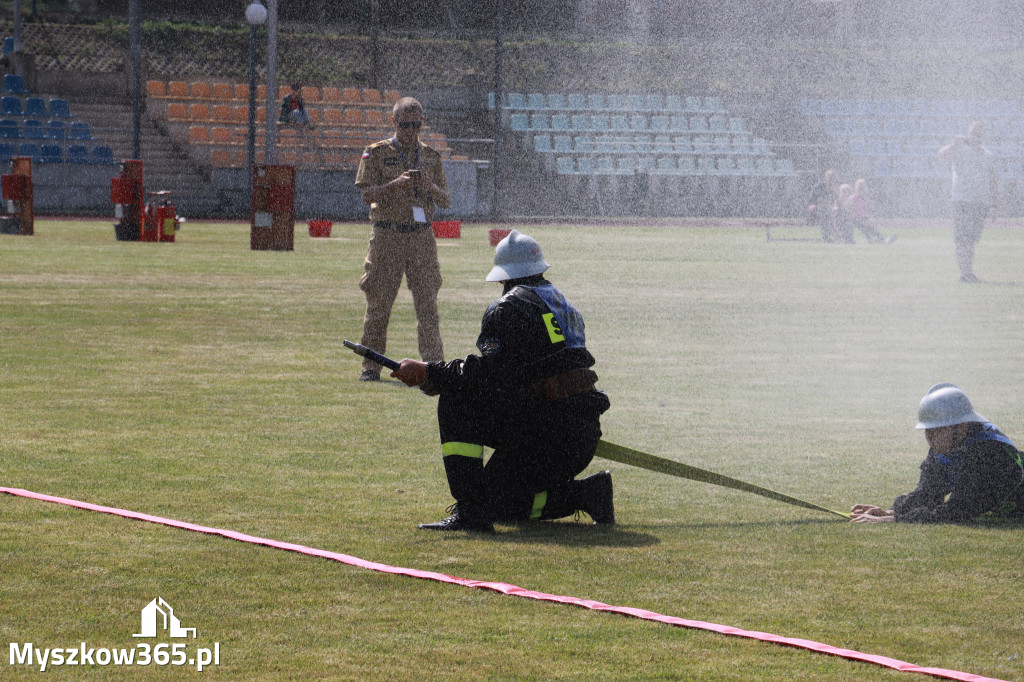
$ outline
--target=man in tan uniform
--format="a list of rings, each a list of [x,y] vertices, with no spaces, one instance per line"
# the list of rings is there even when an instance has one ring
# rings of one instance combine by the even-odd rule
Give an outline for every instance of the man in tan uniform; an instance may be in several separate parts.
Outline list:
[[[370,218],[374,223],[360,286],[368,300],[360,343],[381,353],[385,352],[389,317],[404,274],[412,296],[417,319],[418,349],[424,362],[443,361],[443,351],[436,300],[442,281],[431,223],[435,205],[446,209],[450,204],[450,195],[440,155],[436,151],[419,141],[418,134],[423,122],[423,108],[417,100],[406,97],[399,100],[393,107],[394,137],[370,145],[364,150],[355,181],[364,202],[370,205]],[[360,381],[378,381],[380,376],[380,365],[364,358]]]

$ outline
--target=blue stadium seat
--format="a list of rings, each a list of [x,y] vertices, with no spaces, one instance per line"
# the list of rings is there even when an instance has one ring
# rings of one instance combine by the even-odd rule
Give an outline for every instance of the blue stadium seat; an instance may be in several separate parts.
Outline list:
[[[89,156],[87,147],[83,145],[70,145],[67,150],[67,161],[71,163],[89,163]]]
[[[526,109],[526,98],[524,94],[520,93],[508,93],[507,97],[508,99],[508,109]]]
[[[9,119],[2,119],[0,122],[0,138],[11,139],[16,139],[20,138],[20,133],[18,125],[16,121]]]
[[[607,109],[624,110],[628,107],[628,101],[625,95],[612,94],[607,97]]]
[[[496,97],[494,92],[488,92],[488,110],[494,110],[496,106]]]
[[[736,167],[735,160],[732,156],[724,156],[718,158],[716,168],[718,174],[725,175],[735,175],[737,171]]]
[[[613,159],[611,157],[604,156],[596,158],[596,163],[595,172],[599,174],[615,174],[615,168]]]
[[[70,118],[72,117],[67,100],[60,98],[52,98],[49,100],[50,110],[50,116],[54,118]]]
[[[739,155],[752,155],[752,150],[750,144],[749,135],[735,135],[732,140],[732,153]]]
[[[510,126],[512,130],[527,130],[529,127],[529,119],[527,114],[512,114],[510,117]]]
[[[635,111],[641,111],[645,109],[645,100],[643,95],[633,94],[627,96],[627,109]]]
[[[591,128],[596,131],[606,131],[610,129],[609,119],[607,115],[598,115],[596,114],[591,116]]]
[[[49,116],[47,110],[46,103],[43,99],[36,97],[28,97],[25,101],[25,116],[34,116],[42,118],[46,118]]]
[[[552,114],[551,119],[551,127],[553,130],[564,131],[570,129],[570,123],[568,114]]]
[[[740,117],[731,117],[729,120],[729,131],[733,133],[740,133],[740,134],[749,132],[746,126],[745,119]]]
[[[2,54],[5,58],[14,52],[15,44],[13,36],[9,36],[4,38],[3,43],[2,50]]]
[[[21,143],[18,147],[18,155],[24,157],[31,157],[34,161],[39,159],[41,153],[39,144],[33,143]]]
[[[714,115],[709,118],[708,124],[710,132],[728,132],[728,120],[726,117],[719,115]]]
[[[630,137],[626,136],[620,136],[615,138],[614,139],[614,152],[620,154],[631,154],[636,153],[636,148],[634,144],[634,140]]]
[[[684,104],[682,96],[676,95],[670,95],[666,97],[665,104],[665,109],[672,111],[680,111],[684,110]]]
[[[45,144],[41,146],[41,154],[40,161],[43,163],[63,163],[63,153],[60,145],[50,144]]]
[[[664,107],[664,103],[662,95],[658,94],[648,94],[646,98],[646,109],[650,111],[661,111]]]
[[[588,108],[587,99],[583,94],[571,94],[568,95],[567,104],[568,109],[576,111],[581,111]]]
[[[673,115],[670,120],[670,130],[678,132],[689,130],[688,116],[684,115]]]
[[[10,143],[0,143],[0,160],[8,160],[15,156],[15,146]]]
[[[547,114],[530,114],[530,130],[550,130],[550,125],[549,118]]]
[[[760,156],[762,157],[757,157],[755,165],[757,174],[760,176],[771,176],[775,174],[775,169],[773,159],[767,156]]]
[[[694,175],[698,173],[695,157],[691,156],[681,156],[677,158],[678,173],[684,175]]]
[[[22,125],[22,138],[26,139],[37,140],[44,139],[46,136],[42,121],[35,119],[26,119]]]
[[[674,149],[677,153],[690,154],[694,152],[691,142],[691,138],[688,136],[676,136],[674,139]]]
[[[541,153],[549,153],[552,151],[550,134],[535,134],[533,137],[533,146],[534,152]]]
[[[676,158],[671,156],[667,156],[665,157],[658,157],[656,163],[655,172],[661,174],[675,174],[677,170]]]
[[[788,176],[792,176],[796,174],[792,160],[788,158],[781,158],[776,160],[775,165],[777,175]]]
[[[603,110],[607,108],[604,95],[598,94],[590,94],[588,97],[588,105],[590,110]]]
[[[653,147],[653,151],[658,154],[672,154],[675,150],[671,140],[668,135],[656,135],[654,138]]]
[[[5,115],[12,115],[19,116],[23,115],[21,101],[18,97],[8,96],[3,96],[0,100],[0,114]]]
[[[625,131],[629,130],[628,117],[625,115],[613,115],[611,118],[611,129],[615,131]]]
[[[591,154],[594,150],[593,139],[588,135],[577,135],[574,140],[574,146],[576,153],[583,154]]]
[[[557,110],[561,111],[567,109],[565,95],[557,93],[550,93],[547,98],[547,104],[549,109]]]
[[[582,156],[577,159],[577,174],[591,174],[594,172],[593,157],[589,156]]]
[[[543,110],[548,108],[546,95],[542,93],[529,93],[527,96],[527,108],[531,110]]]
[[[651,174],[655,172],[655,160],[652,156],[644,155],[637,158],[637,170],[642,173]]]
[[[556,161],[558,174],[563,175],[570,175],[575,174],[575,161],[573,157],[569,156],[559,156]]]
[[[102,145],[98,145],[93,148],[93,161],[98,164],[111,164],[115,163],[112,149],[108,146]]]
[[[719,97],[708,96],[704,98],[704,109],[709,112],[721,113],[725,111],[725,109]]]
[[[644,131],[648,130],[648,121],[646,116],[641,114],[634,114],[629,117],[629,129],[636,131]]]
[[[736,160],[736,173],[745,176],[751,176],[756,174],[754,162],[754,157],[750,156],[739,156]]]
[[[572,137],[568,135],[557,135],[553,137],[553,148],[556,153],[571,153],[573,150],[573,146]]]
[[[614,152],[614,138],[608,135],[601,135],[594,138],[594,153],[599,154],[608,154]]]
[[[650,129],[654,131],[669,131],[669,117],[665,115],[653,115],[650,120]]]
[[[703,116],[697,115],[689,117],[689,130],[693,132],[707,132],[708,128],[707,119]]]
[[[571,126],[574,131],[585,131],[590,130],[591,120],[590,116],[586,114],[576,114],[572,116],[572,121]]]
[[[699,112],[703,111],[703,104],[701,98],[696,96],[687,96],[686,98],[685,109],[690,112]]]
[[[47,122],[46,131],[46,135],[49,139],[62,140],[67,137],[67,126],[65,121],[59,120],[51,120]]]
[[[13,94],[29,94],[22,76],[15,74],[5,74],[3,81],[3,88],[5,92]]]
[[[69,139],[76,140],[89,140],[93,139],[91,132],[91,129],[88,123],[80,121],[71,122],[70,128]]]
[[[627,174],[631,175],[635,173],[637,169],[637,162],[636,157],[630,156],[624,156],[617,159],[616,169],[619,174]]]

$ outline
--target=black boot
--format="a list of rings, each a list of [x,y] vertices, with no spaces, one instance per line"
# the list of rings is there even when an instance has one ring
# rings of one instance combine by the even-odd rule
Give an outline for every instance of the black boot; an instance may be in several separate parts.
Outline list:
[[[594,520],[595,524],[610,525],[615,523],[612,479],[609,471],[603,471],[573,483],[572,493],[578,510],[585,512]]]
[[[446,510],[451,514],[440,522],[419,525],[419,529],[449,531],[458,531],[495,532],[490,517],[485,507],[467,503],[457,502]]]

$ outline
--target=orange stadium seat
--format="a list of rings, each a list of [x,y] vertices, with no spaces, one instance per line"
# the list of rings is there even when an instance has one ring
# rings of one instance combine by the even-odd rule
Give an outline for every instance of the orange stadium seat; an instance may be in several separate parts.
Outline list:
[[[167,96],[167,90],[165,81],[155,80],[148,80],[146,86],[147,96],[158,98],[163,98]]]
[[[193,82],[190,86],[190,94],[195,99],[202,99],[207,100],[212,98],[212,89],[210,84],[205,82]]]
[[[170,81],[167,85],[167,93],[168,97],[176,99],[189,99],[190,97],[187,83],[180,81]]]
[[[194,103],[189,106],[189,115],[191,120],[198,121],[206,121],[210,120],[210,111],[208,105],[200,103]]]
[[[320,142],[323,147],[332,148],[340,148],[343,144],[342,132],[337,130],[325,130],[321,132],[320,138]]]
[[[210,144],[210,136],[209,127],[198,125],[194,125],[189,127],[188,138],[188,142],[191,144]]]
[[[324,155],[324,164],[330,166],[339,166],[343,165],[343,158],[341,154],[337,152],[329,152]]]
[[[334,87],[323,87],[321,93],[322,102],[333,104],[337,104],[341,102],[341,93],[339,89]]]
[[[388,90],[384,92],[384,101],[389,104],[392,105],[398,101],[401,97],[400,91],[396,90]]]
[[[178,102],[169,102],[167,110],[167,119],[170,121],[184,121],[189,120],[189,116],[188,105]]]
[[[347,126],[363,126],[365,121],[364,112],[360,109],[346,109],[344,112],[344,124]]]
[[[249,86],[246,84],[236,84],[233,86],[234,92],[234,99],[242,101],[247,101],[249,96]]]
[[[221,100],[226,101],[234,99],[234,87],[229,83],[214,83],[212,87],[212,98],[216,100]]]
[[[300,91],[301,98],[306,102],[312,102],[316,103],[321,101],[321,94],[319,88],[312,86],[303,86]]]
[[[212,108],[212,117],[215,122],[228,123],[233,122],[233,118],[234,114],[233,109],[230,105],[224,104],[214,104]]]
[[[300,135],[298,131],[293,128],[283,127],[278,130],[278,144],[285,146],[296,146],[300,145]]]
[[[343,125],[343,115],[340,109],[334,108],[326,108],[323,113],[323,121],[324,125],[333,126],[339,126]]]
[[[225,146],[234,144],[232,130],[229,128],[221,126],[216,126],[211,129],[210,134],[211,141],[213,144]]]
[[[364,104],[377,106],[384,104],[380,90],[376,89],[365,89],[362,93],[362,100]]]
[[[257,108],[256,119],[257,123],[265,123],[266,119],[266,106],[258,106]]]
[[[258,85],[257,90],[257,96],[256,98],[258,102],[265,101],[266,97],[266,85]]]
[[[359,89],[355,88],[344,88],[342,92],[342,102],[351,105],[358,105],[362,103],[361,95]]]
[[[248,114],[249,110],[247,105],[243,105],[239,106],[236,106],[233,110],[232,118],[233,122],[237,124],[248,125]]]
[[[314,167],[322,165],[319,153],[315,151],[304,151],[302,154],[302,165],[307,166]]]
[[[278,163],[286,165],[298,165],[298,156],[297,152],[290,150],[283,150],[278,155]]]
[[[315,125],[320,123],[321,117],[320,108],[308,108],[307,111],[311,123]]]
[[[210,160],[211,167],[231,167],[231,156],[228,150],[224,149],[216,149],[211,151]]]
[[[380,109],[370,109],[365,112],[364,120],[367,125],[380,127],[385,125],[383,113]]]
[[[292,93],[292,88],[287,85],[282,85],[278,87],[278,100],[282,99],[286,96]]]

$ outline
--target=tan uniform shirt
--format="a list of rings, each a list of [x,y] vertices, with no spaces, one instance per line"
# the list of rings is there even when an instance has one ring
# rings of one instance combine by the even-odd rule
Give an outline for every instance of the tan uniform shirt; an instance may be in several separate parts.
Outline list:
[[[391,138],[372,144],[364,150],[354,184],[360,188],[383,185],[401,176],[406,170],[417,169],[441,189],[447,193],[448,187],[440,154],[420,141],[416,152],[403,154],[393,143]],[[382,221],[403,224],[413,224],[413,206],[421,206],[424,210],[427,224],[431,222],[435,207],[434,201],[424,190],[420,190],[417,197],[413,192],[393,195],[383,201],[371,204],[369,217],[373,222]]]

